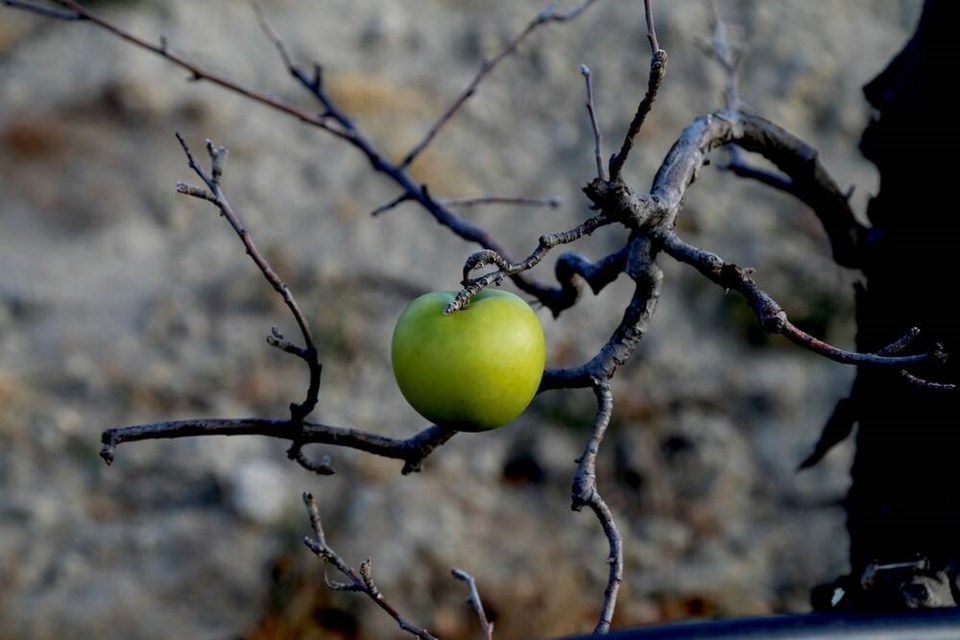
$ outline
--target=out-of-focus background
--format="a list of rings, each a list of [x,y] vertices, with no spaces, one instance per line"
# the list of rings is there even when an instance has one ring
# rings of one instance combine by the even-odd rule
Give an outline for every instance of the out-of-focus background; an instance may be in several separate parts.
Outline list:
[[[411,435],[425,424],[402,400],[390,373],[388,349],[393,322],[409,299],[426,290],[456,288],[463,259],[474,250],[409,204],[373,219],[367,213],[397,194],[354,150],[315,130],[204,83],[85,24],[56,22],[2,8],[0,23],[0,638],[401,638],[392,620],[359,596],[328,591],[320,564],[299,541],[309,530],[299,493],[316,493],[331,545],[354,564],[370,556],[381,590],[409,617],[446,639],[477,637],[453,565],[475,575],[501,638],[543,637],[592,629],[606,576],[606,542],[593,515],[569,511],[569,482],[595,406],[590,392],[546,393],[516,423],[492,433],[459,436],[426,461],[423,473],[401,478],[399,463],[327,448],[338,475],[321,479],[286,461],[284,442],[258,438],[210,438],[123,445],[112,468],[98,459],[99,433],[107,427],[187,417],[282,416],[304,391],[305,371],[297,361],[264,344],[271,324],[297,335],[288,315],[211,205],[175,194],[176,180],[194,180],[172,133],[180,130],[199,152],[207,136],[231,149],[224,188],[260,246],[295,292],[313,324],[326,369],[316,419],[396,436]],[[623,531],[627,567],[615,624],[807,610],[809,588],[846,570],[842,507],[852,449],[844,444],[811,471],[794,473],[854,372],[763,335],[743,303],[666,258],[663,299],[643,347],[616,378],[614,421],[601,453],[599,483]],[[436,196],[514,195],[563,197],[560,209],[497,207],[463,212],[523,256],[541,233],[569,228],[589,214],[579,189],[596,171],[579,64],[592,68],[607,154],[615,149],[645,87],[649,60],[640,1],[602,0],[575,22],[541,29],[492,74],[414,168]],[[542,8],[540,1],[420,0],[260,0],[297,61],[323,63],[330,93],[387,153],[399,157],[470,80],[478,66]],[[739,2],[717,3],[749,45],[740,94],[749,107],[812,143],[861,211],[877,177],[855,148],[868,115],[859,90],[905,42],[919,13],[921,0]],[[747,267],[804,327],[845,347],[853,342],[851,274],[835,266],[814,216],[793,200],[709,167],[691,191],[679,224],[683,237]],[[312,104],[286,73],[246,2],[96,2],[111,19],[240,82],[305,106]],[[637,191],[647,190],[659,162],[688,121],[721,105],[722,74],[697,45],[710,31],[705,3],[657,3],[657,33],[670,58],[666,81],[627,167],[626,178]],[[632,289],[623,278],[554,321],[542,310],[551,366],[580,363],[596,352],[618,321]],[[573,247],[595,259],[620,246],[624,231],[611,227]],[[550,280],[551,258],[535,274]]]

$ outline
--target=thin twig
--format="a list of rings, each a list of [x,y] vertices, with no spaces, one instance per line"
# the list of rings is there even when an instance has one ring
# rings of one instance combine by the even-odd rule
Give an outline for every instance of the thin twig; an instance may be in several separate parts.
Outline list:
[[[596,115],[592,78],[590,70],[585,64],[581,64],[580,69],[585,80],[587,101],[586,104],[594,138],[594,150],[597,169],[597,177],[602,181],[606,181],[606,173],[603,164],[602,139],[602,135]]]
[[[738,110],[742,107],[739,95],[739,72],[744,56],[744,47],[731,45],[729,37],[730,28],[720,16],[714,0],[709,0],[708,4],[711,14],[711,20],[713,24],[712,37],[709,43],[703,45],[704,50],[722,67],[725,77],[724,99],[726,108],[730,110]]]
[[[362,592],[396,621],[400,629],[422,640],[438,640],[424,629],[413,624],[404,618],[395,607],[388,602],[374,583],[372,576],[372,564],[369,558],[361,563],[359,570],[355,570],[347,563],[330,547],[326,541],[316,500],[312,494],[304,492],[302,497],[309,517],[314,536],[304,538],[305,545],[325,562],[332,565],[350,581],[346,583],[327,583],[331,588],[338,590]]]
[[[898,340],[880,349],[876,353],[879,355],[894,355],[904,350],[920,336],[921,330],[917,327],[912,327]]]
[[[80,14],[75,11],[62,10],[42,5],[26,0],[3,0],[3,4],[9,7],[22,10],[48,18],[69,21],[75,21],[85,19]]]
[[[960,390],[960,385],[949,383],[940,383],[927,380],[914,375],[903,369],[900,373],[908,382],[917,387],[934,391],[953,392]]]
[[[582,3],[565,12],[558,10],[551,2],[517,35],[494,57],[482,62],[477,73],[467,86],[429,129],[422,138],[404,157],[397,166],[401,169],[407,168],[432,141],[440,131],[459,110],[467,100],[475,94],[481,82],[499,63],[514,53],[522,42],[539,27],[549,22],[564,22],[574,19],[589,7],[596,0],[584,0]]]
[[[651,49],[651,53],[656,54],[660,49],[657,39],[653,14],[653,0],[644,0],[645,18],[647,29],[647,36]]]
[[[204,69],[182,56],[174,52],[162,41],[158,44],[151,43],[119,27],[86,8],[74,0],[60,0],[63,4],[76,13],[84,20],[139,48],[155,54],[189,72],[191,79],[207,81],[255,102],[292,116],[304,122],[322,129],[337,137],[349,140],[351,135],[339,127],[331,125],[325,118],[295,107],[267,94],[256,92],[224,77]]]
[[[282,60],[284,65],[288,70],[295,66],[290,56],[284,43],[279,35],[269,22],[262,8],[257,0],[249,0],[258,22],[261,29],[276,49]]]
[[[218,147],[208,140],[206,146],[211,162],[210,174],[206,173],[193,156],[189,147],[181,134],[175,134],[187,158],[190,167],[203,181],[209,191],[205,194],[196,188],[182,183],[178,184],[178,192],[207,200],[217,206],[221,213],[239,237],[249,255],[273,289],[279,294],[296,321],[304,340],[304,348],[296,353],[307,364],[310,376],[305,400],[298,404],[291,404],[292,421],[296,422],[301,421],[312,412],[317,403],[322,369],[315,344],[305,317],[290,289],[279,277],[256,247],[251,235],[225,197],[220,184],[220,179],[228,151],[223,147]]]
[[[493,624],[487,619],[476,584],[475,580],[472,575],[460,569],[454,568],[451,572],[454,578],[463,582],[467,585],[468,593],[467,604],[472,608],[478,619],[483,636],[483,640],[492,640],[493,628]]]
[[[473,207],[487,205],[516,205],[538,207],[558,208],[563,204],[563,200],[558,197],[535,198],[531,197],[488,196],[479,196],[475,197],[447,198],[438,198],[436,201],[446,207]]]
[[[402,189],[401,194],[373,211],[371,215],[380,215],[407,201],[416,201],[439,223],[445,226],[462,239],[475,243],[486,249],[507,256],[505,249],[480,227],[468,223],[451,212],[443,200],[433,198],[426,185],[419,185],[412,180],[403,164],[392,164],[360,130],[354,121],[338,108],[324,90],[320,65],[314,65],[311,75],[294,65],[282,40],[266,19],[265,14],[258,8],[258,19],[264,32],[277,49],[284,64],[293,77],[323,105],[323,117],[336,121],[348,135],[348,141],[366,156],[374,170],[389,177]],[[518,272],[510,276],[521,290],[534,296],[557,315],[562,310],[560,298],[563,292],[539,283],[524,272]],[[589,0],[578,8],[562,15],[572,17],[595,0]]]
[[[395,198],[371,211],[370,215],[375,217],[396,207],[405,202],[410,201],[413,199],[411,195],[405,192]]]

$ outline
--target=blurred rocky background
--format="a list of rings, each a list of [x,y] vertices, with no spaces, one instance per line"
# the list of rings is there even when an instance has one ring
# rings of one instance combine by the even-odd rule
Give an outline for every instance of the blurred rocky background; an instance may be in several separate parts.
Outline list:
[[[312,320],[326,369],[316,419],[401,437],[425,426],[401,398],[389,370],[389,333],[404,304],[423,290],[456,288],[463,259],[474,250],[410,205],[371,219],[368,212],[397,194],[353,149],[315,130],[204,83],[85,24],[54,22],[0,7],[0,638],[396,638],[403,634],[368,600],[326,589],[322,566],[299,541],[310,529],[298,495],[306,489],[317,494],[331,545],[353,564],[369,556],[382,591],[410,618],[446,639],[478,637],[451,566],[474,574],[501,638],[547,637],[592,629],[605,580],[606,542],[593,515],[569,511],[569,483],[595,405],[589,391],[542,395],[516,423],[492,433],[460,436],[427,460],[423,473],[401,478],[399,463],[327,448],[338,475],[321,479],[286,461],[284,442],[258,438],[210,438],[123,445],[109,469],[98,459],[99,433],[106,427],[199,416],[281,416],[303,392],[306,376],[301,364],[263,342],[272,324],[296,335],[285,310],[211,205],[175,194],[175,181],[193,179],[172,133],[179,130],[198,150],[207,136],[231,150],[224,184],[228,196]],[[743,302],[666,259],[663,299],[647,340],[616,379],[614,421],[601,453],[600,484],[624,534],[627,567],[615,624],[808,610],[808,590],[846,570],[842,504],[852,450],[844,444],[811,471],[794,473],[854,372],[762,334]],[[494,73],[414,168],[436,196],[518,195],[563,197],[560,209],[497,207],[463,212],[521,255],[533,248],[539,233],[567,229],[589,214],[579,189],[595,172],[579,64],[591,66],[608,154],[615,149],[645,87],[649,59],[640,1],[602,0],[573,23],[544,27]],[[261,0],[298,61],[323,63],[330,92],[384,150],[399,157],[468,82],[478,66],[542,8],[540,1],[423,0]],[[919,15],[920,0],[738,1],[717,3],[749,45],[741,93],[749,107],[812,143],[861,211],[877,177],[855,148],[868,114],[859,90],[903,44]],[[757,271],[756,277],[803,327],[844,347],[853,343],[851,274],[835,266],[815,218],[795,201],[710,167],[690,192],[679,226],[685,238]],[[93,5],[126,27],[250,86],[308,107],[244,1],[114,1]],[[721,105],[722,75],[697,46],[710,29],[704,2],[657,3],[657,35],[670,56],[666,82],[626,169],[629,184],[644,192],[666,151],[689,120]],[[552,365],[577,364],[597,351],[618,321],[631,292],[623,279],[554,320],[541,310]],[[608,228],[574,247],[595,259],[618,247],[624,232]],[[536,274],[549,280],[552,258]]]

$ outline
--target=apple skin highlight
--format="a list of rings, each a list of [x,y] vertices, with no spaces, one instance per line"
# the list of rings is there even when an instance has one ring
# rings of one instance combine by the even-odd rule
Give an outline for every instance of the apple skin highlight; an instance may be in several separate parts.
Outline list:
[[[444,308],[456,297],[456,292],[431,292],[419,297],[410,303],[397,321],[392,340],[392,364],[396,380],[405,399],[422,416],[433,423],[461,431],[476,432],[494,429],[510,422],[522,413],[537,393],[545,365],[545,341],[540,321],[531,307],[515,294],[500,290],[484,290],[475,296],[465,308],[448,315],[443,314]]]

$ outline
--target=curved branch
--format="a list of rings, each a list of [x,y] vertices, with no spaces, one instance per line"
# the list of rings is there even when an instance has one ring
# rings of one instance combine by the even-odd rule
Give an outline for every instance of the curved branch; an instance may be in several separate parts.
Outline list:
[[[606,633],[610,629],[619,589],[623,576],[623,543],[611,511],[600,495],[596,485],[596,460],[599,448],[612,415],[613,401],[609,380],[594,380],[593,387],[598,405],[598,411],[583,453],[577,461],[578,466],[573,480],[571,509],[578,512],[585,506],[590,508],[599,520],[608,541],[609,549],[608,563],[609,567],[608,577],[598,622],[594,630],[595,634]]]
[[[104,431],[100,439],[103,445],[100,455],[108,465],[115,459],[115,449],[120,444],[145,440],[170,439],[189,437],[255,435],[289,440],[301,447],[307,444],[322,444],[351,448],[382,457],[404,461],[403,474],[420,471],[422,462],[434,450],[452,438],[457,432],[440,426],[431,426],[406,439],[397,439],[353,429],[308,422],[297,424],[291,421],[251,418],[233,419],[198,419],[162,422],[114,428]]]
[[[630,358],[645,334],[658,304],[662,283],[662,271],[655,261],[655,249],[651,240],[639,232],[634,232],[628,245],[629,250],[625,261],[624,272],[635,281],[634,293],[621,321],[608,341],[590,361],[580,366],[560,369],[549,369],[545,371],[538,393],[561,388],[584,388],[593,385],[593,380],[605,380],[611,378],[619,367]]]
[[[816,150],[778,126],[756,115],[725,110],[697,118],[681,134],[655,176],[650,198],[660,206],[660,210],[649,219],[639,221],[654,228],[668,229],[672,226],[688,186],[695,180],[709,152],[721,146],[734,144],[765,157],[790,178],[797,197],[813,208],[828,235],[835,260],[843,266],[858,267],[860,260],[860,241],[865,229],[854,217],[846,196],[820,162]]]
[[[506,276],[512,276],[528,270],[539,264],[550,250],[559,245],[571,243],[585,236],[590,235],[597,229],[613,222],[601,213],[567,231],[541,235],[536,249],[526,258],[520,262],[512,263],[501,254],[494,251],[485,251],[474,254],[467,259],[463,271],[463,288],[452,302],[445,308],[444,313],[452,313],[464,307],[472,297],[491,284],[500,284]],[[474,270],[494,263],[499,269],[476,278],[469,278],[469,274]]]
[[[960,391],[960,385],[952,383],[946,383],[930,381],[916,376],[903,369],[900,373],[904,379],[914,386],[932,391],[947,392],[955,392]]]

